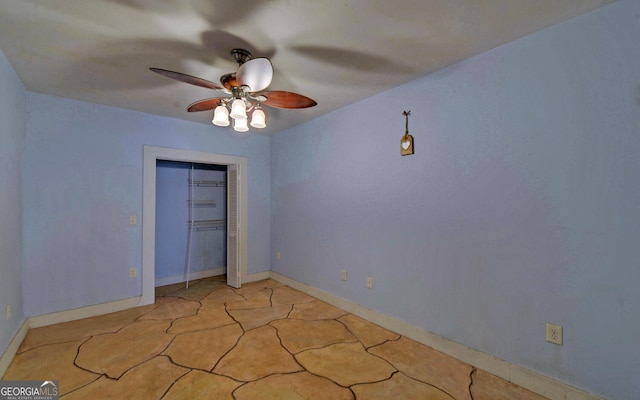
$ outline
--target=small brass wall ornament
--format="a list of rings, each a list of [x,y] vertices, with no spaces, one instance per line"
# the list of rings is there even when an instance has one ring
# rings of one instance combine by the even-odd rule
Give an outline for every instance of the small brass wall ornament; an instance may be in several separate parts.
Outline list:
[[[409,134],[408,125],[408,116],[410,115],[410,111],[403,111],[403,115],[405,116],[406,120],[406,126],[405,133],[402,137],[400,143],[400,152],[401,156],[411,155],[414,154],[414,141],[412,135]]]

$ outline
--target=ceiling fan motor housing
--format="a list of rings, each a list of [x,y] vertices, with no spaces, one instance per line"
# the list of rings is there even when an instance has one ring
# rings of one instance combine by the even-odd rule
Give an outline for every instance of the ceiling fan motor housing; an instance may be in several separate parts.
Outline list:
[[[240,66],[241,65],[248,61],[252,59],[252,54],[248,51],[244,49],[235,48],[231,50],[231,54],[237,62]]]

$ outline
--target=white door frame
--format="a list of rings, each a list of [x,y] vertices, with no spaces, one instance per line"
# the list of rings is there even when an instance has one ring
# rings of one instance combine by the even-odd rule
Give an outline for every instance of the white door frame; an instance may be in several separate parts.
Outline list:
[[[142,305],[155,303],[155,238],[156,206],[156,160],[178,161],[207,164],[228,165],[236,165],[240,176],[239,204],[238,215],[240,222],[240,228],[238,236],[240,272],[240,282],[246,281],[247,271],[247,217],[248,213],[247,198],[247,157],[226,155],[144,145],[143,162],[143,199],[142,224]]]

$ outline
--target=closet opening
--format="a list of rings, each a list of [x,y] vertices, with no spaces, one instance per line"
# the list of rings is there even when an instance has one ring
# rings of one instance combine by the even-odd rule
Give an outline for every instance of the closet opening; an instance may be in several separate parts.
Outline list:
[[[155,283],[155,287],[184,282],[187,289],[191,281],[215,276],[226,275],[227,255],[227,166],[221,165],[162,160],[157,160],[156,167]]]
[[[155,291],[156,283],[164,283],[170,280],[191,279],[198,274],[214,274],[221,272],[219,263],[222,258],[218,255],[218,260],[196,266],[196,260],[205,258],[190,253],[191,260],[186,264],[186,249],[182,249],[182,273],[176,265],[158,271],[158,281],[156,281],[156,258],[167,257],[175,259],[177,255],[166,249],[165,238],[159,238],[161,243],[157,243],[156,233],[173,237],[174,242],[180,229],[164,228],[160,227],[156,230],[156,207],[165,208],[162,198],[158,199],[157,180],[158,168],[176,167],[175,173],[182,172],[196,173],[195,166],[201,167],[202,173],[206,174],[225,173],[226,200],[224,200],[226,211],[226,217],[197,215],[220,206],[222,199],[200,198],[190,191],[180,208],[187,210],[187,218],[182,220],[182,224],[186,224],[191,230],[192,251],[196,246],[210,247],[202,250],[207,254],[216,247],[200,243],[196,245],[196,236],[209,231],[222,231],[226,236],[225,269],[227,285],[237,288],[247,279],[247,224],[248,202],[247,158],[245,157],[159,147],[145,145],[143,160],[142,258],[142,288],[141,305],[151,304],[155,303]],[[197,175],[185,175],[189,177],[185,183],[190,190],[195,188],[196,181],[220,180],[204,176],[201,180]],[[226,220],[226,229],[219,229],[222,219]],[[185,164],[188,168],[176,168]],[[168,181],[174,178],[162,177]],[[193,163],[194,171],[189,171]],[[160,171],[161,176],[166,171]],[[188,213],[191,209],[191,217]],[[165,223],[158,221],[160,225]]]

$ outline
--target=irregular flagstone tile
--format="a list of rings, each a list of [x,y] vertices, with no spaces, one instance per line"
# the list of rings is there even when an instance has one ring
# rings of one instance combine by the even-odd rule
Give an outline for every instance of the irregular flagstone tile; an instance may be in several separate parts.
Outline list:
[[[253,309],[241,309],[229,310],[229,312],[233,317],[237,321],[242,325],[243,329],[247,331],[260,326],[263,326],[275,320],[286,318],[292,308],[291,304],[282,306],[261,308]]]
[[[185,282],[180,282],[182,283],[176,283],[174,284],[157,287],[155,289],[155,294],[156,298],[163,296],[166,296],[181,289],[185,287]]]
[[[51,380],[58,380],[60,385],[59,394],[63,395],[69,392],[87,384],[99,378],[99,375],[80,369],[74,365],[74,360],[77,354],[78,348],[85,339],[57,344],[45,345],[16,355],[13,361],[2,379],[7,380],[38,380],[42,379]]]
[[[316,301],[316,299],[304,293],[294,289],[285,286],[273,288],[273,293],[271,297],[272,304],[275,306],[278,305],[288,305],[302,303],[306,303]]]
[[[363,343],[366,348],[377,345],[389,340],[396,340],[400,338],[400,335],[379,326],[366,320],[351,314],[349,314],[337,319],[346,325],[347,329],[351,332]]]
[[[248,383],[235,391],[234,395],[236,400],[272,399],[284,400],[296,400],[300,399],[311,400],[354,400],[353,394],[349,389],[339,386],[325,378],[316,376],[306,371],[297,373],[283,375],[279,374],[270,376],[257,381]]]
[[[238,343],[236,347],[223,357],[215,368],[213,372],[243,381],[253,381],[274,374],[295,372],[303,370],[291,354],[286,351],[281,345],[274,328],[268,326],[264,326],[245,333]]]
[[[338,343],[321,349],[309,350],[296,354],[296,359],[310,372],[317,375],[323,376],[343,386],[349,386],[360,383],[374,382],[390,378],[392,374],[397,371],[389,363],[379,358],[368,353],[360,343]]]
[[[232,348],[237,344],[239,339],[244,333],[241,327],[236,322],[235,324],[215,329],[186,333],[178,335],[163,354],[170,356],[174,363],[191,368],[195,368],[210,371],[222,357]]]
[[[179,379],[170,389],[166,395],[162,397],[162,400],[207,400],[211,399],[220,400],[234,400],[232,393],[236,388],[242,384],[231,379],[202,371],[193,370]]]
[[[202,299],[211,293],[215,289],[224,287],[227,284],[223,282],[207,280],[208,281],[201,281],[196,283],[190,282],[189,288],[184,287],[167,295],[173,297],[180,297],[189,300],[194,300],[198,301]]]
[[[448,393],[457,400],[471,400],[469,391],[470,377],[473,367],[445,354],[412,340],[403,337],[396,341],[390,341],[375,347],[369,348],[369,352],[377,355],[387,360],[396,368],[410,377],[435,386]]]
[[[269,279],[258,281],[242,284],[241,288],[233,289],[239,294],[247,294],[252,292],[275,288],[284,286],[284,285],[274,280]]]
[[[41,345],[71,341],[83,338],[87,338],[99,334],[111,332],[115,332],[134,321],[139,317],[155,309],[157,305],[147,305],[107,314],[41,327],[30,329],[19,349],[18,353],[28,350]]]
[[[160,356],[152,359],[131,369],[118,380],[109,379],[103,376],[96,381],[69,394],[64,397],[65,400],[110,399],[160,399],[167,390],[177,379],[186,374],[189,370],[171,363],[167,357]]]
[[[302,320],[282,319],[271,323],[270,325],[276,328],[283,345],[286,349],[295,354],[305,350],[325,347],[331,344],[343,342],[356,342],[357,340],[345,327],[344,325],[334,320],[328,320],[310,321]]]
[[[471,386],[471,395],[474,400],[509,400],[513,399],[524,400],[546,400],[547,398],[523,388],[482,370],[475,370],[472,378],[473,382]]]
[[[229,288],[223,288],[214,291],[210,294],[201,300],[201,304],[205,307],[219,305],[223,305],[227,303],[232,302],[245,301],[246,299],[241,295],[236,293],[233,289]]]
[[[140,317],[139,320],[147,320],[151,319],[156,320],[162,320],[175,319],[188,316],[195,315],[200,306],[201,306],[199,302],[179,298],[177,299],[163,304],[152,311]]]
[[[299,304],[295,304],[293,309],[288,318],[297,319],[309,320],[332,319],[336,319],[348,313],[347,312],[322,301],[312,301],[314,302]]]
[[[81,345],[76,360],[78,366],[93,372],[107,375],[111,378],[118,378],[127,370],[150,359],[165,350],[175,335],[165,333],[170,321],[136,321],[135,322],[116,333],[111,333],[95,336]]]
[[[251,292],[243,295],[246,300],[239,301],[227,302],[227,310],[246,309],[250,309],[270,307],[271,305],[271,299],[272,289],[259,290],[261,291]]]
[[[441,400],[457,400],[445,392],[431,385],[412,379],[401,373],[396,373],[392,378],[384,381],[367,384],[359,384],[352,387],[357,399],[377,400],[400,399],[418,399]]]
[[[196,331],[215,328],[236,323],[233,318],[230,317],[223,304],[218,306],[206,307],[201,307],[196,315],[182,318],[175,320],[167,332],[177,334],[193,331]]]

